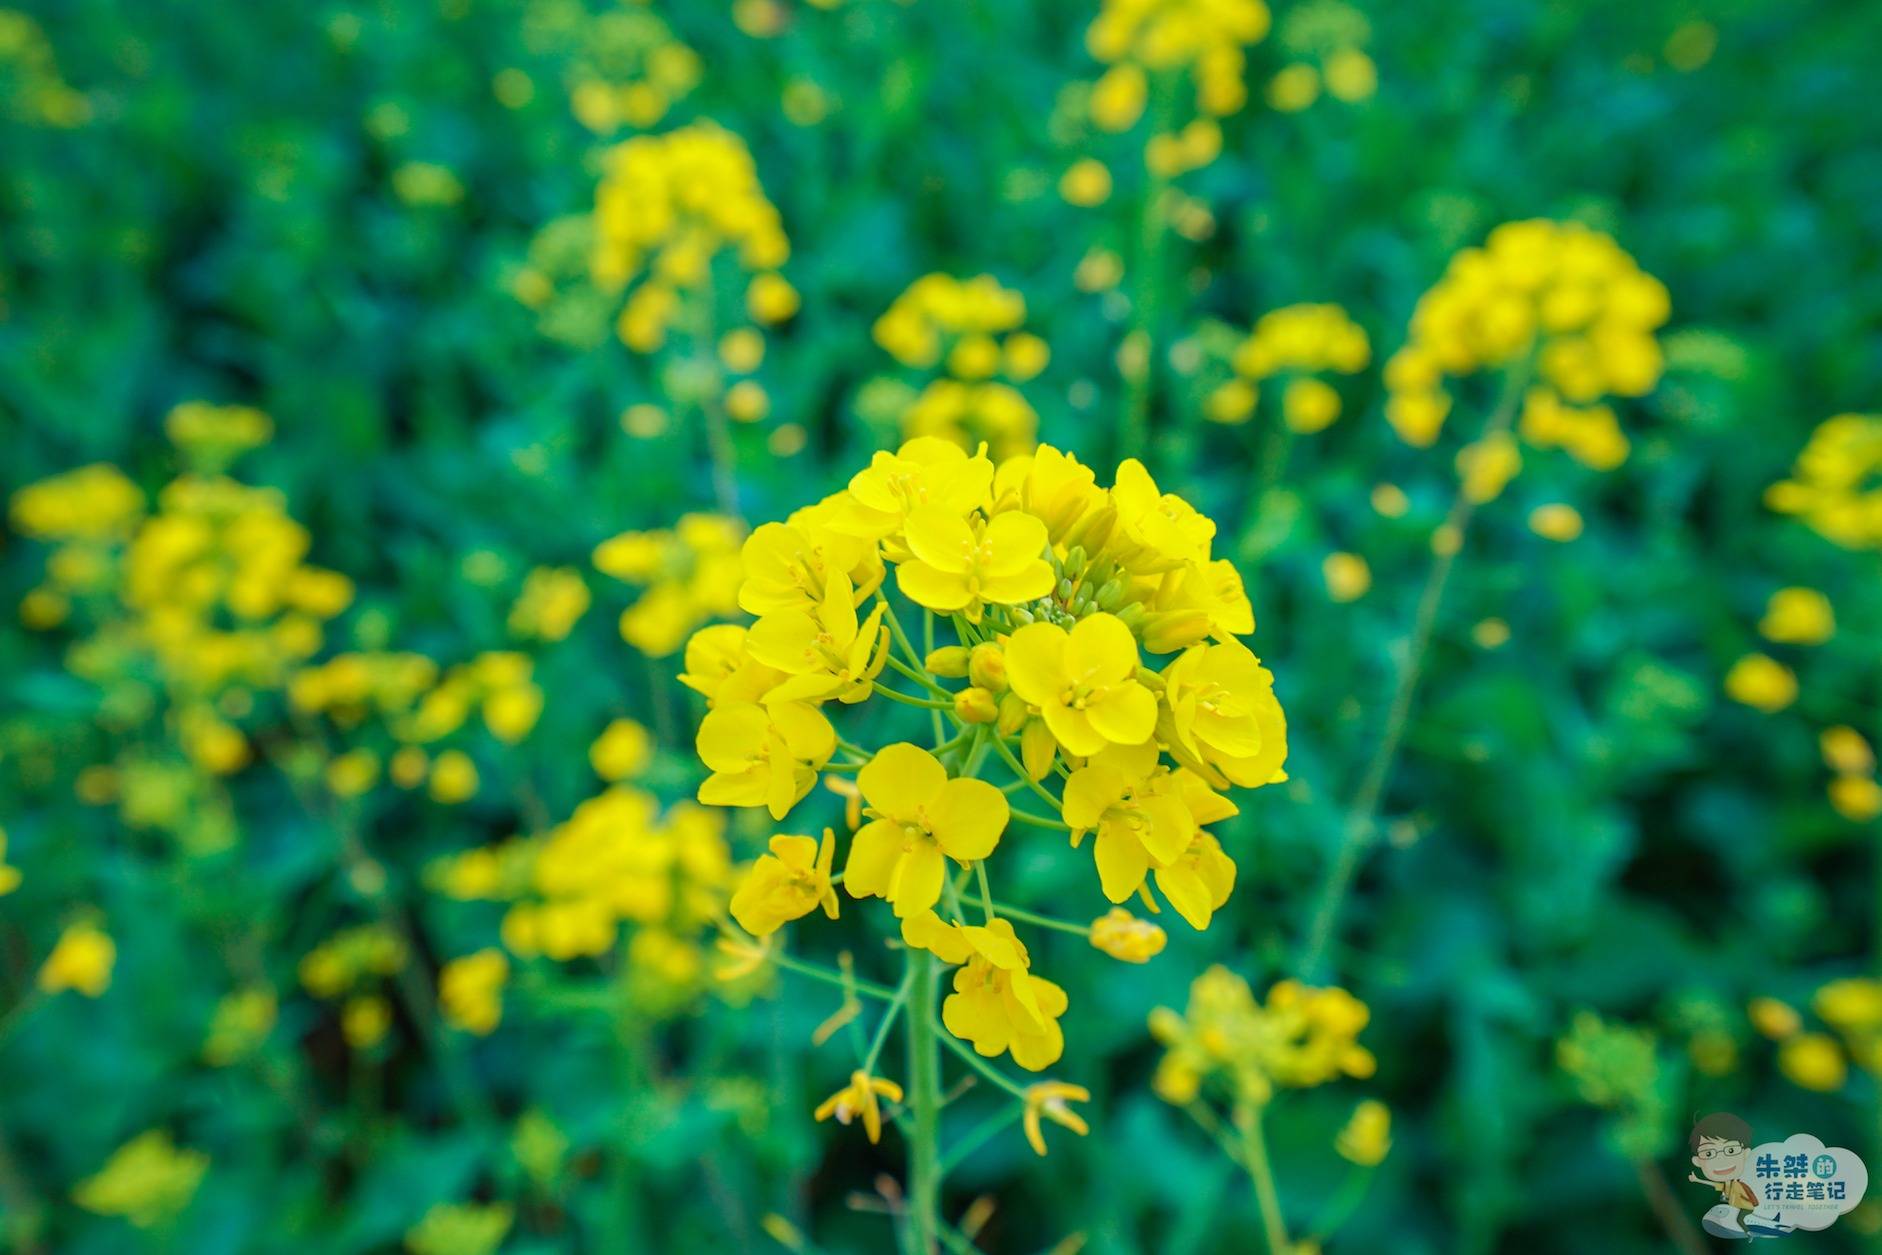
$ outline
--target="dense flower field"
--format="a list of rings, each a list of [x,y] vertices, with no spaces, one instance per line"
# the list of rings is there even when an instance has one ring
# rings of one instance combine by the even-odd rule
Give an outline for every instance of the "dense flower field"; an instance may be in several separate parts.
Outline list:
[[[0,12],[0,995],[0,1248],[34,1252],[1217,1252],[1706,1251],[1699,1216],[1732,1196],[1690,1182],[1696,1116],[1732,1111],[1765,1142],[1804,1132],[1882,1162],[1882,136],[1871,85],[1882,9],[1776,1],[1399,5],[1321,0],[343,0],[247,6],[79,0]],[[1882,1199],[1799,1241],[1850,1250],[1882,1238]]]

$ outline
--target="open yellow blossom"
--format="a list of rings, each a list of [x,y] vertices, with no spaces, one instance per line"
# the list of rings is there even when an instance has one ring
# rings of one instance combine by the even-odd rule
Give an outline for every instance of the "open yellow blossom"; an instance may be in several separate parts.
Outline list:
[[[1163,672],[1164,687],[1157,732],[1173,756],[1217,788],[1229,783],[1245,787],[1259,787],[1280,778],[1287,752],[1285,715],[1273,692],[1273,676],[1245,646],[1235,640],[1193,647],[1174,660]]]
[[[812,788],[821,769],[835,751],[835,731],[816,708],[796,702],[767,706],[748,704],[718,706],[705,716],[696,738],[696,750],[712,774],[698,787],[698,800],[709,805],[767,807],[774,819],[782,819]]]
[[[1070,631],[1048,623],[1026,625],[1012,634],[1006,650],[1009,678],[1013,690],[1039,710],[1053,736],[1068,753],[1080,756],[1096,754],[1108,744],[1133,745],[1144,743],[1156,728],[1157,698],[1135,677],[1140,660],[1136,642],[1123,622],[1109,613],[1097,613],[1078,621]]]
[[[870,1076],[859,1069],[852,1073],[849,1084],[832,1095],[815,1109],[814,1118],[821,1121],[835,1117],[839,1123],[847,1125],[860,1114],[867,1137],[871,1143],[879,1143],[882,1123],[878,1096],[895,1103],[902,1102],[903,1090],[899,1085],[884,1078]]]
[[[743,545],[740,556],[744,579],[736,594],[739,609],[761,616],[792,608],[813,614],[826,598],[833,574],[848,576],[858,601],[872,593],[880,584],[885,571],[873,540],[830,530],[815,508],[795,514],[791,523],[768,523],[756,528]]]
[[[758,662],[750,656],[747,647],[749,628],[736,624],[719,624],[700,629],[686,643],[683,669],[678,678],[682,683],[705,696],[710,708],[759,702],[785,679],[784,673]]]
[[[1089,1127],[1085,1120],[1069,1108],[1069,1102],[1088,1102],[1091,1096],[1086,1088],[1068,1083],[1047,1081],[1030,1085],[1025,1092],[1023,1123],[1026,1138],[1037,1154],[1043,1156],[1048,1153],[1042,1127],[1042,1116],[1083,1137],[1089,1133]]]
[[[1165,949],[1167,936],[1161,927],[1147,920],[1138,919],[1121,907],[1114,907],[1108,912],[1092,922],[1089,938],[1093,947],[1120,961],[1135,963],[1145,963]]]
[[[798,608],[781,609],[761,617],[750,629],[744,644],[751,658],[789,676],[763,696],[764,703],[836,700],[850,705],[867,699],[888,658],[889,632],[883,621],[887,606],[879,603],[859,628],[852,585],[844,572],[831,571],[822,597],[812,613]]]
[[[92,998],[100,997],[109,986],[116,957],[116,948],[112,938],[92,923],[83,922],[70,925],[62,934],[40,969],[37,978],[39,989],[50,994],[70,989]]]
[[[1030,956],[1007,920],[996,918],[985,926],[960,929],[970,950],[965,963],[955,974],[952,992],[943,1003],[943,1022],[948,1031],[972,1043],[978,1054],[991,1057],[1009,1051],[1016,1065],[1037,1072],[1057,1061],[1063,1050],[1063,1037],[1058,1020],[1069,1004],[1062,987],[1030,973]]]
[[[1180,916],[1195,929],[1202,930],[1209,926],[1214,912],[1225,905],[1233,890],[1236,878],[1236,867],[1213,834],[1197,829],[1185,851],[1169,864],[1156,868],[1154,875],[1157,886]]]
[[[952,512],[931,505],[910,513],[905,526],[905,540],[914,557],[897,567],[898,586],[913,602],[940,613],[962,612],[970,623],[980,623],[985,603],[1013,605],[1044,597],[1055,583],[1053,570],[1041,556],[1047,548],[1047,529],[1039,519],[1021,512],[1000,513],[985,521],[969,521]]]
[[[846,865],[844,885],[854,897],[880,896],[891,902],[898,917],[930,909],[941,897],[946,856],[964,864],[987,857],[997,844],[1011,813],[1005,795],[993,785],[976,779],[949,779],[944,767],[931,753],[907,742],[884,747],[859,773],[858,782],[870,820],[855,836]]]
[[[1137,746],[1110,746],[1096,754],[1067,780],[1064,793],[1064,815],[1076,847],[1086,831],[1095,829],[1094,855],[1105,897],[1119,904],[1138,891],[1151,868],[1171,866],[1187,851],[1200,824],[1234,815],[1238,808],[1199,781],[1186,791],[1177,775],[1161,765],[1155,744]],[[1192,798],[1204,807],[1204,816],[1193,815],[1189,804]]]
[[[1116,511],[1118,528],[1136,550],[1128,556],[1146,576],[1187,564],[1206,562],[1217,525],[1177,494],[1162,492],[1142,464],[1133,458],[1120,464],[1111,496]]]
[[[787,922],[798,919],[820,906],[831,920],[838,917],[838,900],[830,882],[836,843],[832,829],[825,828],[821,843],[808,836],[778,834],[770,837],[769,852],[758,859],[731,898],[729,911],[742,928],[757,937],[766,937]]]
[[[936,437],[920,437],[907,441],[896,453],[878,451],[868,466],[849,480],[849,508],[841,520],[843,527],[857,535],[885,540],[898,534],[913,511],[927,505],[961,517],[987,502],[995,468],[981,453],[970,455],[953,442]]]

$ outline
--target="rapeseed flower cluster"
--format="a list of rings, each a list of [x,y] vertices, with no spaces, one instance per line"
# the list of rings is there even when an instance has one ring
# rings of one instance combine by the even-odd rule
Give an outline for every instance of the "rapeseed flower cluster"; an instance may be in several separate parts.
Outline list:
[[[759,324],[781,321],[796,310],[796,294],[777,272],[790,254],[778,212],[762,191],[750,153],[739,138],[710,123],[697,123],[661,136],[635,137],[607,151],[596,196],[590,278],[604,292],[626,295],[616,325],[621,341],[638,353],[659,351],[675,326],[685,321],[694,328],[713,325],[710,279],[714,262],[724,255],[747,277],[747,314]]]
[[[115,738],[112,761],[91,764],[75,776],[75,790],[90,805],[113,803],[129,826],[167,831],[196,851],[224,848],[234,840],[234,818],[219,779],[245,769],[255,752],[246,724],[323,645],[327,624],[351,604],[354,586],[344,575],[306,563],[311,537],[286,511],[281,493],[240,483],[222,472],[229,459],[268,440],[273,426],[258,410],[187,403],[172,410],[165,425],[189,470],[172,479],[151,502],[137,485],[115,467],[99,464],[64,472],[17,490],[9,512],[15,530],[51,545],[45,580],[22,599],[20,613],[27,625],[48,630],[70,623],[83,633],[66,652],[67,669],[99,689],[99,724]]]
[[[1141,117],[1153,89],[1153,77],[1183,73],[1193,78],[1196,111],[1211,119],[1236,113],[1246,104],[1246,49],[1266,37],[1271,17],[1263,0],[1107,0],[1087,31],[1086,44],[1093,57],[1110,67],[1094,86],[1091,102],[1092,119],[1101,129],[1120,132],[1130,129]]]
[[[1153,913],[1166,904],[1192,928],[1206,928],[1234,888],[1235,864],[1207,827],[1238,813],[1230,788],[1257,788],[1284,778],[1286,723],[1269,673],[1241,639],[1255,624],[1236,569],[1211,553],[1216,524],[1126,460],[1108,489],[1074,457],[1049,446],[1003,461],[927,435],[876,455],[839,492],[752,532],[744,544],[737,604],[754,622],[703,627],[687,643],[682,680],[706,700],[695,746],[709,774],[697,794],[706,805],[763,809],[784,829],[742,874],[728,906],[741,929],[761,939],[816,911],[836,917],[843,899],[885,901],[915,970],[936,960],[954,970],[938,1021],[976,1054],[1040,1072],[1062,1057],[1068,992],[1041,973],[1021,926],[1033,924],[1084,935],[1095,948],[1124,962],[1145,963],[1165,947],[1164,929],[1122,908],[1132,898]],[[998,849],[1041,839],[1015,826],[1057,833],[1092,852],[1095,886],[1116,907],[1086,927],[1001,904],[992,896]],[[878,1048],[820,1115],[860,1114],[873,1134],[879,1102],[900,1102],[900,1084],[873,1071]],[[1024,1092],[1029,1140],[1041,1149],[1040,1119],[1084,1131],[1066,1104],[1084,1091],[1047,1081]],[[822,777],[847,801],[845,833],[791,826],[792,813]],[[882,732],[847,741],[837,725],[868,727],[867,713],[928,721],[929,745]],[[725,944],[746,970],[776,952],[731,938]],[[910,611],[921,614],[921,653],[901,624]]]
[[[677,103],[691,93],[703,76],[700,56],[676,36],[666,22],[647,6],[618,7],[592,14],[580,0],[537,0],[527,15],[525,36],[577,45],[567,73],[570,107],[580,124],[598,136],[611,136],[626,126],[643,130],[657,125]]]
[[[426,783],[431,798],[446,805],[466,801],[478,791],[479,779],[474,762],[462,748],[438,748],[438,744],[464,728],[474,713],[497,741],[518,744],[536,727],[545,699],[533,677],[534,663],[528,655],[515,651],[487,651],[444,671],[426,655],[397,651],[343,652],[295,673],[288,686],[289,703],[298,713],[323,715],[342,731],[360,730],[370,717],[382,724],[392,743],[385,750],[366,744],[355,745],[327,761],[325,776],[328,787],[341,798],[361,795],[378,783],[382,767],[396,786],[410,789]]]
[[[1263,315],[1230,357],[1236,377],[1218,386],[1205,401],[1204,413],[1215,422],[1245,423],[1257,410],[1260,383],[1271,378],[1282,380],[1282,418],[1290,430],[1306,435],[1326,429],[1338,418],[1341,408],[1340,395],[1322,376],[1326,374],[1353,375],[1367,367],[1371,351],[1365,332],[1336,304],[1298,304],[1277,309]]]
[[[1193,1102],[1210,1089],[1218,1090],[1238,1106],[1265,1107],[1278,1088],[1306,1088],[1348,1077],[1367,1078],[1376,1070],[1375,1059],[1356,1039],[1370,1018],[1366,1005],[1341,988],[1310,988],[1290,979],[1274,983],[1264,1002],[1257,1000],[1245,979],[1218,965],[1194,980],[1184,1012],[1159,1007],[1150,1018],[1151,1033],[1166,1047],[1152,1082],[1157,1094],[1177,1106]]]
[[[1764,501],[1774,511],[1795,516],[1830,541],[1846,549],[1882,549],[1882,416],[1851,414],[1834,416],[1818,426],[1798,457],[1790,478],[1769,486]]]
[[[1269,81],[1266,96],[1269,106],[1283,113],[1299,112],[1313,105],[1324,94],[1346,104],[1367,101],[1377,90],[1378,70],[1363,47],[1372,33],[1366,15],[1336,0],[1312,0],[1289,8],[1280,21],[1276,41],[1286,62]]]
[[[433,885],[448,898],[507,903],[499,930],[504,949],[521,960],[542,957],[562,963],[614,953],[628,927],[624,956],[640,1006],[676,1010],[701,990],[707,973],[701,939],[726,910],[733,870],[722,814],[685,802],[662,811],[654,795],[627,784],[615,784],[577,806],[567,819],[542,834],[469,850],[442,861],[433,871]],[[509,971],[501,951],[487,950],[447,966],[440,987],[450,1019],[473,1032],[489,1032],[501,1014],[496,998]]]
[[[1505,224],[1492,231],[1483,247],[1466,249],[1453,259],[1443,278],[1421,298],[1412,318],[1410,341],[1386,363],[1387,418],[1402,439],[1421,448],[1435,443],[1453,402],[1445,381],[1489,370],[1504,370],[1507,386],[1525,386],[1517,430],[1532,447],[1560,447],[1591,469],[1610,470],[1624,461],[1630,446],[1606,397],[1639,397],[1653,388],[1663,370],[1664,356],[1654,333],[1670,315],[1668,292],[1607,235],[1578,224],[1533,220]],[[1468,495],[1479,501],[1493,498],[1520,467],[1520,452],[1507,432],[1495,429],[1459,456]]]
[[[1608,1020],[1586,1009],[1574,1015],[1568,1034],[1556,1042],[1556,1063],[1570,1077],[1581,1100],[1613,1115],[1615,1122],[1607,1132],[1622,1154],[1631,1159],[1650,1159],[1664,1151],[1674,1115],[1669,1072],[1663,1067],[1655,1034],[1647,1029]]]
[[[996,459],[1030,452],[1037,439],[1038,415],[1016,386],[1034,379],[1048,364],[1050,350],[1044,340],[1021,329],[1027,312],[1023,296],[986,274],[963,281],[944,274],[930,274],[913,282],[875,323],[874,340],[901,364],[918,371],[943,370],[901,408],[900,424],[903,437],[931,436],[949,439],[970,450],[985,442]]]
[[[709,620],[737,614],[742,571],[740,554],[745,532],[736,519],[717,514],[695,513],[682,516],[672,529],[624,532],[603,542],[594,550],[593,561],[600,572],[644,590],[636,602],[620,615],[619,628],[623,639],[647,656],[664,657],[678,651],[696,629]]]

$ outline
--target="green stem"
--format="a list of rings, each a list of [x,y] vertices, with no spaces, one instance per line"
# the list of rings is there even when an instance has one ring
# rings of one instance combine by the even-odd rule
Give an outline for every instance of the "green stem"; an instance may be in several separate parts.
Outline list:
[[[970,1047],[962,1043],[944,1030],[936,1029],[941,1043],[981,1075],[1015,1098],[1024,1101],[1027,1096],[1026,1088],[1011,1080],[989,1064]]]
[[[993,905],[999,915],[1030,924],[1086,937],[1090,936],[1090,927],[1055,918],[1013,906],[1002,902]]]
[[[1059,799],[1055,797],[1028,773],[1020,761],[1006,744],[1003,737],[996,735],[990,739],[994,748],[1016,776],[1056,810],[1062,810],[1062,805]]]
[[[867,1052],[860,1065],[860,1070],[867,1074],[872,1074],[877,1061],[887,1041],[892,1026],[910,996],[913,974],[912,969],[905,975],[884,1013]]]
[[[905,705],[938,711],[952,709],[952,703],[914,697],[895,690],[878,681],[873,685],[875,693]]]
[[[980,899],[985,921],[990,923],[997,917],[990,888],[985,859],[976,860],[975,865]]]
[[[1304,982],[1316,979],[1334,937],[1345,898],[1364,855],[1376,837],[1376,813],[1407,729],[1442,601],[1477,507],[1459,486],[1446,518],[1447,543],[1435,552],[1403,650],[1401,668],[1380,739],[1344,816],[1339,847],[1325,873],[1295,971]],[[1525,366],[1512,367],[1505,376],[1503,393],[1484,430],[1485,437],[1505,433],[1511,428],[1530,373]]]
[[[736,454],[723,404],[724,378],[716,358],[713,330],[712,294],[709,288],[694,304],[694,357],[702,381],[709,381],[697,403],[703,419],[711,462],[715,499],[721,513],[735,519],[742,519],[738,499]]]
[[[1244,1107],[1236,1112],[1236,1123],[1241,1134],[1244,1163],[1250,1175],[1254,1188],[1270,1255],[1285,1255],[1290,1249],[1262,1126],[1260,1107]]]
[[[767,955],[767,961],[784,970],[808,977],[866,996],[888,1001],[896,999],[896,992],[885,986],[823,969],[817,965],[794,959],[782,954]]]
[[[940,1072],[934,1016],[936,986],[933,957],[926,952],[912,947],[907,950],[907,988],[911,1010],[907,1017],[908,1063],[908,1104],[912,1119],[909,1141],[910,1164],[908,1197],[914,1248],[921,1255],[928,1255],[936,1248],[940,1179],[939,1148]]]
[[[949,696],[946,690],[937,684],[924,672],[910,666],[891,654],[884,659],[889,667],[913,682],[923,685],[938,696]]]
[[[1067,832],[1071,831],[1070,826],[1062,821],[1039,816],[1032,813],[1009,807],[1010,815],[1013,820],[1034,826]]]

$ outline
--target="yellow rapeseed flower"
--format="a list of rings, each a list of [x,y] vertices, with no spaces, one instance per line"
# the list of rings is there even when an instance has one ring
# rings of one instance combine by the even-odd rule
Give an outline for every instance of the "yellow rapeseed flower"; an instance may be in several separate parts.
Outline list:
[[[899,1085],[884,1078],[874,1077],[859,1070],[852,1073],[849,1084],[826,1099],[815,1109],[814,1118],[820,1122],[834,1117],[845,1126],[860,1115],[870,1143],[879,1143],[881,1131],[881,1111],[878,1098],[885,1098],[894,1103],[902,1102],[903,1092]]]
[[[879,896],[891,901],[898,918],[928,910],[941,898],[947,856],[963,864],[988,857],[997,844],[1010,816],[1006,796],[993,785],[976,779],[949,779],[944,767],[931,753],[912,744],[898,743],[881,749],[859,773],[858,782],[869,820],[854,837],[845,871],[844,887],[855,897]]]
[[[116,957],[116,947],[111,937],[93,923],[80,921],[66,928],[38,972],[37,985],[44,992],[52,994],[70,989],[92,998],[100,997],[109,986]]]
[[[757,937],[766,937],[787,922],[798,919],[821,906],[830,919],[838,918],[838,900],[830,882],[836,845],[833,830],[825,828],[821,843],[809,836],[778,834],[769,838],[769,852],[756,861],[730,899],[729,911],[742,928]]]

